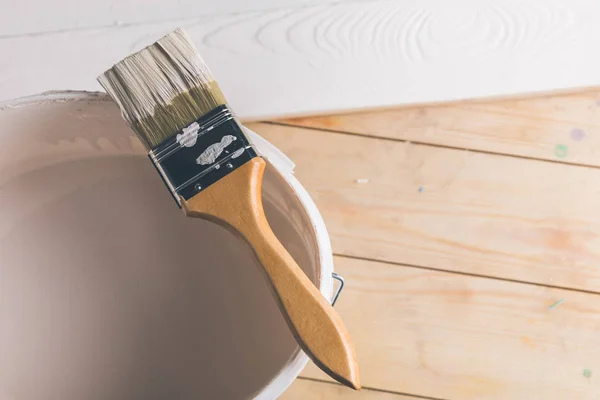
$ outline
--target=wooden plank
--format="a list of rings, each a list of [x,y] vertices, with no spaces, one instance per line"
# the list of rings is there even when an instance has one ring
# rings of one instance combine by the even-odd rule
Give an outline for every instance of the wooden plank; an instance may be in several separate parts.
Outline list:
[[[11,36],[70,30],[160,22],[172,20],[187,20],[198,17],[223,14],[234,14],[298,8],[313,5],[324,5],[340,1],[330,0],[257,0],[250,2],[243,0],[207,1],[181,0],[173,2],[158,0],[114,0],[83,2],[76,0],[57,0],[50,2],[43,0],[26,0],[18,2],[9,2],[4,5],[2,14],[0,14],[0,36]]]
[[[9,13],[2,12],[13,28],[34,24],[66,18],[75,29],[0,38],[0,101],[49,90],[64,89],[94,90],[99,88],[93,78],[118,60],[178,26],[187,28],[224,89],[233,107],[241,118],[259,118],[307,115],[345,110],[453,100],[588,86],[600,83],[600,53],[588,50],[600,47],[600,26],[592,15],[600,15],[600,3],[591,1],[537,0],[475,2],[471,0],[431,1],[405,0],[346,1],[327,4],[311,5],[277,9],[261,9],[252,2],[232,1],[253,10],[226,15],[197,15],[190,8],[190,0],[171,2],[156,0],[142,6],[140,0],[129,0],[122,4],[113,0],[95,5],[69,0],[71,8],[57,6],[52,2],[44,2],[39,15],[28,3],[12,2]],[[88,27],[103,21],[84,21],[107,13],[113,18],[116,25]],[[119,25],[121,14],[148,20]],[[228,2],[212,2],[210,13],[220,13]],[[189,10],[190,14],[179,19],[177,13]],[[115,6],[115,16],[109,13],[110,4]],[[261,0],[274,6],[276,0]],[[203,1],[192,9],[202,9]],[[22,10],[22,14],[14,14],[13,9]]]
[[[339,254],[544,284],[600,292],[600,170],[569,165],[485,154],[306,129],[265,124],[252,124],[251,128],[266,138],[294,160],[298,177],[314,198],[328,225],[334,251]]]
[[[600,343],[597,339],[600,326],[600,303],[598,295],[414,268],[336,257],[336,270],[346,278],[347,285],[336,306],[352,334],[360,364],[363,385],[369,387],[446,399],[523,400],[535,399],[556,400],[591,400],[600,397],[600,380],[595,376],[600,367]],[[326,379],[325,375],[311,364],[302,374],[311,378]]]
[[[284,400],[337,400],[341,399],[348,400],[417,400],[417,398],[410,396],[406,396],[398,394],[386,393],[365,389],[358,391],[354,391],[337,384],[325,382],[321,382],[299,378],[292,385],[279,399]]]
[[[595,166],[600,166],[600,90],[591,89],[568,94],[478,102],[468,102],[331,116],[289,119],[281,122],[292,125],[342,131],[371,136],[382,137],[492,152]]]

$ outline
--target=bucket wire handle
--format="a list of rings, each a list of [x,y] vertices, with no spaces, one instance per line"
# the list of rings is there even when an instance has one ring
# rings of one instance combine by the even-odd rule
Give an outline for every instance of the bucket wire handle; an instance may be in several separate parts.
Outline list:
[[[337,280],[339,282],[339,286],[336,291],[333,297],[331,302],[332,306],[334,306],[338,299],[344,287],[345,282],[343,276],[340,275],[334,272],[332,275],[333,279]]]

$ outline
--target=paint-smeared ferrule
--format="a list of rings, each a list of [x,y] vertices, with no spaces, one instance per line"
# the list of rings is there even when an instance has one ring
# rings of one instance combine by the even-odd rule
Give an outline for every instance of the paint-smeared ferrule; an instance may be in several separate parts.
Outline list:
[[[186,127],[181,131],[148,153],[150,159],[180,208],[182,198],[187,200],[258,155],[243,133],[242,128],[226,106],[221,106]]]

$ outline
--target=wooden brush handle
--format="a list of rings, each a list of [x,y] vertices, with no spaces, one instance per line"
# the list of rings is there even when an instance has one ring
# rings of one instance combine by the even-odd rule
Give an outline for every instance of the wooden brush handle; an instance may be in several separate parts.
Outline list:
[[[341,383],[356,389],[360,388],[356,357],[347,330],[338,314],[308,278],[272,232],[264,214],[261,190],[265,163],[262,158],[258,157],[251,160],[187,201],[182,200],[182,205],[187,215],[212,220],[233,229],[243,236],[253,249],[265,271],[281,311],[298,343],[306,353],[322,370]]]

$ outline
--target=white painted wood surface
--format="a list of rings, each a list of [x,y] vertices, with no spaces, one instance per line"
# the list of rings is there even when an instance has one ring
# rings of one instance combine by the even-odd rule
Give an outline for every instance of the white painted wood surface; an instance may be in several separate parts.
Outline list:
[[[180,0],[174,2],[131,0],[99,2],[26,0],[4,4],[0,19],[0,101],[53,89],[98,89],[95,76],[127,54],[144,46],[180,25],[189,31],[223,87],[234,108],[243,119],[297,115],[415,103],[433,102],[600,85],[600,2],[593,0],[403,0],[396,1],[264,0],[252,2],[233,0],[215,2]]]
[[[203,0],[105,0],[101,1],[59,0],[50,1],[40,0],[23,0],[18,2],[8,0],[3,7],[4,11],[0,16],[0,37],[47,32],[126,25],[174,20],[183,20],[205,16],[224,14],[238,14],[244,12],[257,12],[337,3],[350,0],[260,0],[256,1],[240,0],[209,1]]]

